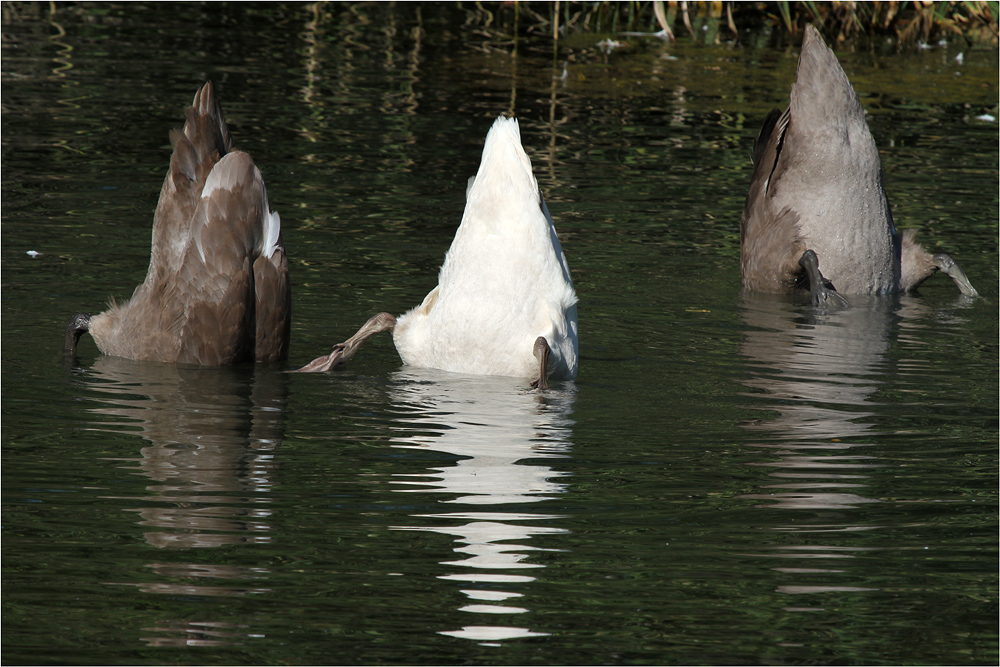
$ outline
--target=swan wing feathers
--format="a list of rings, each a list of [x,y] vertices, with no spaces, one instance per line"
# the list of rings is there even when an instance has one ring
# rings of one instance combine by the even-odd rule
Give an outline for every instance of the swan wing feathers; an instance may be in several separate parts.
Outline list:
[[[175,272],[182,261],[193,215],[206,182],[217,162],[233,149],[232,139],[221,108],[214,95],[212,85],[209,81],[197,92],[191,106],[186,111],[186,121],[183,130],[174,130],[169,134],[173,151],[168,172],[162,186],[153,224],[150,275],[155,280]]]
[[[216,353],[222,358],[231,353],[238,359],[276,360],[287,355],[290,318],[290,289],[287,258],[281,243],[280,216],[268,210],[266,189],[261,175],[248,154],[235,150],[220,159],[207,178],[191,223],[191,240],[176,282],[177,298],[186,304],[188,327],[183,340],[198,341],[193,329],[213,331],[218,338],[218,352],[213,352],[209,340],[197,353],[201,364],[212,364],[205,359]],[[255,341],[261,347],[255,351]]]
[[[230,275],[228,281],[220,280],[210,283],[200,283],[213,289],[205,289],[206,294],[221,290],[217,300],[190,300],[186,303],[184,324],[180,339],[180,350],[176,362],[216,366],[253,360],[255,339],[252,334],[255,330],[253,318],[254,312],[252,273],[249,257],[244,257],[239,270]],[[186,285],[178,283],[178,293],[182,291]],[[186,291],[181,296],[189,296],[192,292]]]
[[[782,113],[776,109],[769,112],[755,141],[752,156],[754,170],[741,220],[741,272],[743,285],[749,289],[773,292],[785,291],[799,273],[798,258],[806,248],[799,233],[799,214],[789,205],[779,209],[770,186],[772,182],[779,183],[789,161],[782,151],[790,119],[789,109]]]
[[[91,332],[102,352],[135,359],[215,365],[283,358],[287,355],[290,314],[288,263],[281,239],[280,216],[270,210],[263,177],[248,154],[234,149],[231,135],[210,83],[203,85],[187,110],[184,128],[170,133],[173,152],[154,218],[150,266],[145,280],[135,291],[130,300],[92,318]],[[261,349],[255,352],[256,342],[261,341]]]
[[[185,252],[175,274],[172,299],[183,309],[180,359],[209,366],[248,360],[268,361],[286,358],[289,345],[291,301],[288,260],[283,246],[279,213],[270,210],[264,178],[248,154],[235,149],[221,109],[208,82],[197,94],[189,110],[182,136],[175,137],[176,173],[173,164],[168,178],[176,182],[194,172],[187,195],[192,199],[181,207],[191,212],[183,227],[187,230]]]
[[[264,230],[269,214],[263,180],[248,154],[237,151],[225,156],[213,169],[206,182],[191,222],[191,240],[202,264],[207,268],[203,275],[224,274],[241,264],[244,257],[255,255],[261,246]]]
[[[254,263],[254,285],[256,328],[255,357],[257,361],[274,361],[287,359],[290,337],[291,295],[288,260],[279,237],[270,255],[260,255]]]

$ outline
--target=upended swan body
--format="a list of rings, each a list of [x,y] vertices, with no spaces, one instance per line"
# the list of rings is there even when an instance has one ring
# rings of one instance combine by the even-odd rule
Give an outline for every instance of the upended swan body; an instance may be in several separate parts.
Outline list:
[[[568,266],[549,213],[532,172],[530,161],[521,145],[518,121],[501,117],[495,121],[487,137],[478,174],[468,183],[465,213],[439,273],[439,283],[420,304],[397,319],[385,312],[375,316],[351,339],[335,347],[331,354],[317,359],[299,370],[307,372],[325,371],[348,360],[365,338],[379,331],[391,330],[395,345],[404,364],[469,374],[513,376],[533,379],[532,385],[545,388],[548,380],[575,379],[578,365],[577,301]]]
[[[74,354],[80,336],[88,330],[102,353],[137,360],[217,366],[249,361],[273,361],[288,357],[291,299],[287,260],[283,244],[278,213],[270,211],[264,179],[248,154],[235,149],[221,108],[208,82],[196,93],[183,129],[170,132],[173,153],[154,217],[150,263],[146,278],[128,301],[116,304],[94,317],[78,312],[67,326],[65,352]]]
[[[914,231],[897,234],[883,185],[879,154],[857,95],[837,59],[814,27],[807,26],[788,109],[770,111],[753,146],[754,171],[741,221],[741,269],[744,288],[770,292],[789,292],[799,287],[809,288],[815,303],[848,302],[837,293],[882,295],[912,290],[939,269],[952,277],[964,295],[978,296],[965,275],[950,255],[932,255],[914,240]]]

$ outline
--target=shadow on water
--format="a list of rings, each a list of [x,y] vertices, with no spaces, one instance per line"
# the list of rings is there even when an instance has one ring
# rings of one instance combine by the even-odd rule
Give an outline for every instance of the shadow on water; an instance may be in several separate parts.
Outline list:
[[[124,511],[135,513],[147,545],[166,550],[210,549],[238,545],[265,545],[273,540],[271,492],[277,467],[273,454],[283,443],[286,415],[287,375],[263,366],[209,369],[133,361],[101,355],[95,360],[85,380],[103,401],[90,411],[96,419],[88,427],[97,430],[135,430],[149,443],[139,449],[140,457],[111,459],[122,464],[120,468],[148,478],[147,495],[135,497],[104,496],[110,500],[138,502],[142,507],[124,507]],[[269,568],[194,562],[150,562],[144,566],[161,581],[104,583],[111,585],[132,586],[145,593],[173,596],[241,597],[271,592],[258,583],[268,578]],[[141,638],[149,646],[221,646],[247,636],[246,627],[223,622],[177,620],[163,621],[145,630],[170,635]]]
[[[527,390],[523,379],[463,376],[438,371],[408,368],[393,375],[390,397],[399,418],[390,441],[393,447],[443,452],[456,456],[455,465],[429,468],[425,473],[393,473],[396,492],[444,494],[442,512],[418,515],[420,519],[434,519],[432,525],[413,526],[397,525],[396,530],[429,531],[454,537],[457,559],[441,561],[456,571],[437,578],[460,585],[470,602],[459,609],[487,619],[530,613],[527,601],[534,570],[545,566],[530,562],[532,552],[554,551],[524,544],[534,536],[570,532],[557,526],[562,516],[543,513],[535,507],[566,491],[565,475],[550,464],[571,454],[571,413],[576,394],[574,383],[563,383],[544,393]],[[439,634],[486,642],[550,634],[537,629],[486,621],[453,630],[440,630]]]

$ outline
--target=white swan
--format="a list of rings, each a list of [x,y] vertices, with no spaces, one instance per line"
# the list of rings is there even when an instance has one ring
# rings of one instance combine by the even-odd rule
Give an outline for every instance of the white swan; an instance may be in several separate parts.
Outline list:
[[[322,372],[346,362],[369,335],[391,329],[395,345],[404,364],[470,374],[533,378],[532,387],[547,388],[547,380],[575,379],[578,365],[577,301],[568,266],[549,213],[532,173],[530,161],[521,145],[518,121],[501,117],[496,120],[487,136],[478,173],[469,183],[464,216],[439,273],[439,283],[420,304],[397,319],[385,312],[372,317],[352,338],[302,368],[300,372]]]

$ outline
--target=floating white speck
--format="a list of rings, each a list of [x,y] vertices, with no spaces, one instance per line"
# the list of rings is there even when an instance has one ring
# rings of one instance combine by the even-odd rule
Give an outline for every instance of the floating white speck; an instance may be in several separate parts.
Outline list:
[[[964,62],[964,53],[960,53],[954,58],[955,62],[959,65],[962,65]]]
[[[42,253],[39,252],[34,250],[28,250],[30,251],[26,251],[26,254],[33,258],[40,256]]]
[[[993,122],[997,119],[993,115],[987,114],[983,114],[976,117],[976,120],[987,122]]]

